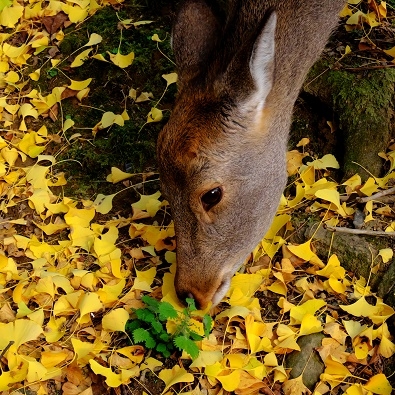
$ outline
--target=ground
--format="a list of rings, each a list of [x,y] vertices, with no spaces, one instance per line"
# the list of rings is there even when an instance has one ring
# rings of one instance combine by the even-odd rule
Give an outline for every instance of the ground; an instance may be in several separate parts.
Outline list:
[[[289,184],[272,227],[244,267],[233,278],[231,288],[221,304],[210,311],[184,311],[174,293],[175,241],[169,206],[160,196],[155,161],[155,138],[169,116],[176,91],[176,74],[169,42],[171,19],[175,6],[171,1],[134,0],[126,3],[106,0],[66,2],[1,2],[0,23],[4,29],[0,34],[1,149],[0,295],[1,359],[0,390],[5,394],[146,394],[173,393],[300,394],[309,392],[300,377],[290,376],[290,368],[295,366],[285,356],[302,348],[302,339],[324,334],[315,354],[321,362],[315,394],[391,394],[393,311],[371,287],[375,276],[394,260],[391,243],[384,242],[372,255],[367,277],[344,269],[337,255],[319,251],[314,238],[298,238],[309,225],[351,227],[356,209],[363,211],[362,227],[390,232],[394,231],[392,203],[384,203],[374,194],[391,186],[395,156],[390,145],[381,156],[386,160],[381,179],[375,176],[363,181],[356,175],[340,186],[341,175],[331,149],[337,147],[333,124],[356,115],[356,111],[339,114],[335,103],[321,96],[318,107],[307,82],[297,108],[288,158]],[[358,24],[347,24],[348,19],[358,12],[351,1],[342,18],[342,27],[329,44],[322,62],[334,72],[326,80],[354,102],[362,93],[349,88],[359,73],[347,78],[342,74],[346,68],[367,67],[356,63],[365,33]],[[172,339],[182,334],[184,347],[172,351],[170,357],[164,357],[147,338],[155,333],[155,323],[139,335],[124,330],[128,319],[136,320],[144,307],[143,294],[170,304],[179,312],[176,317],[165,316],[166,329]],[[365,1],[359,6],[365,30],[376,25],[371,36],[382,46],[373,49],[375,66],[392,68],[392,3],[377,2]],[[366,81],[384,90],[392,79],[371,79]],[[197,359],[188,356],[188,339],[200,350]],[[207,313],[215,320],[208,338],[204,334]],[[308,125],[320,130],[318,138],[303,139],[311,131]],[[387,91],[377,98],[388,103]],[[363,204],[356,199],[374,197]],[[344,33],[345,24],[351,32]]]

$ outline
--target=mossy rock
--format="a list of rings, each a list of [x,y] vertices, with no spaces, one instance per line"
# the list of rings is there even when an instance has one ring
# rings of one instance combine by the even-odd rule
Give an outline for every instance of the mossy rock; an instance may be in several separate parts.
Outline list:
[[[322,257],[327,257],[329,252],[337,255],[343,267],[348,271],[353,273],[358,277],[364,277],[367,281],[369,278],[369,284],[373,290],[389,304],[395,307],[394,283],[395,273],[395,259],[393,258],[387,263],[380,262],[381,257],[374,262],[374,266],[380,264],[377,273],[373,274],[372,271],[373,259],[377,257],[380,249],[391,247],[393,248],[392,238],[355,235],[337,232],[334,233],[323,228],[319,222],[309,226],[305,230],[305,240],[313,239],[313,243],[317,254]]]
[[[341,141],[338,142],[338,152],[344,152],[343,158],[339,158],[343,165],[344,177],[347,178],[357,172],[365,179],[372,174],[378,177],[383,167],[383,162],[378,153],[386,150],[393,132],[395,69],[376,69],[357,72],[331,69],[327,60],[320,60],[312,69],[307,80],[311,81],[304,87],[304,91],[318,99],[327,106],[331,107],[336,114]]]

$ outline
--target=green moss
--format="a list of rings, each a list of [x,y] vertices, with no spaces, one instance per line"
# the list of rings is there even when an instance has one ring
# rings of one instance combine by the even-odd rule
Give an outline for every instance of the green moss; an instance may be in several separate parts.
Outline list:
[[[366,177],[370,174],[360,170],[367,167],[372,174],[379,175],[382,168],[382,162],[377,153],[386,149],[390,136],[391,108],[393,108],[395,76],[395,69],[382,69],[362,70],[358,72],[352,72],[345,70],[331,70],[326,61],[322,60],[315,65],[310,74],[309,80],[315,81],[308,86],[309,92],[318,97],[324,102],[332,106],[338,116],[340,128],[343,134],[345,157],[344,171],[346,178],[357,172]]]
[[[378,109],[391,107],[393,99],[393,89],[390,88],[395,82],[395,70],[392,69],[370,70],[366,75],[364,75],[342,71],[331,71],[328,75],[328,82],[332,87],[335,94],[333,98],[335,106],[339,108],[343,107],[345,109],[340,116],[340,120],[345,120],[353,126],[360,122],[360,118],[366,119],[369,122],[381,122],[381,118]]]
[[[63,166],[70,177],[88,185],[98,180],[104,180],[113,165],[131,172],[140,172],[149,167],[155,166],[155,144],[158,133],[168,118],[169,112],[164,110],[164,118],[161,123],[144,125],[151,108],[161,96],[167,84],[161,75],[174,72],[175,66],[162,52],[171,57],[171,51],[169,42],[170,32],[170,20],[162,20],[160,16],[154,15],[158,8],[149,8],[149,2],[137,0],[124,4],[118,12],[109,7],[101,9],[78,29],[69,28],[60,48],[64,62],[61,63],[59,75],[47,80],[48,92],[54,86],[68,85],[69,81],[63,77],[62,72],[74,80],[84,80],[92,77],[89,95],[81,104],[76,98],[69,98],[62,101],[62,110],[64,117],[68,116],[75,122],[75,126],[66,133],[68,138],[76,133],[80,133],[81,137],[73,140],[59,159],[65,161]],[[90,34],[95,33],[100,34],[103,40],[98,46],[98,51],[109,60],[109,53],[117,53],[121,38],[119,19],[146,20],[153,20],[153,23],[135,28],[123,29],[120,50],[123,55],[134,51],[135,58],[131,66],[125,69],[121,69],[110,62],[104,62],[91,58],[81,67],[69,68],[73,58],[79,53],[78,49],[86,43]],[[100,130],[94,138],[91,130],[101,119],[104,112],[111,111],[120,115],[125,109],[131,119],[122,127],[115,125],[105,130]],[[138,93],[152,91],[154,98],[151,102],[134,103],[128,96],[130,88],[136,89]],[[173,101],[176,90],[175,85],[168,90],[159,107],[168,108]],[[156,33],[161,39],[165,39],[160,45],[160,52],[156,43],[150,38]],[[83,189],[88,193],[95,189],[95,185]],[[76,51],[73,57],[65,58]],[[61,122],[56,127],[61,131]],[[169,2],[161,1],[162,5]]]
[[[164,110],[164,119],[159,123],[152,123],[145,125],[149,111],[158,101],[166,87],[166,82],[161,76],[175,71],[175,65],[167,58],[172,56],[170,45],[171,14],[177,4],[172,0],[131,0],[113,7],[103,7],[79,26],[73,25],[66,29],[64,38],[55,57],[61,61],[55,69],[48,60],[48,49],[40,53],[35,59],[34,65],[28,67],[29,74],[41,67],[40,81],[30,83],[32,88],[36,89],[44,96],[48,95],[54,87],[64,87],[70,84],[70,79],[78,81],[92,78],[89,95],[81,102],[74,96],[63,99],[57,109],[53,109],[52,115],[58,110],[57,121],[53,116],[37,120],[30,117],[26,120],[29,126],[36,131],[44,122],[50,133],[63,136],[62,128],[64,119],[70,118],[75,122],[74,127],[68,130],[61,144],[61,153],[56,159],[61,163],[57,169],[65,171],[68,179],[68,196],[91,197],[99,191],[103,193],[106,175],[110,173],[112,165],[130,172],[138,172],[155,167],[155,146],[158,133],[167,120],[176,91],[175,84],[170,87],[158,107]],[[93,53],[101,53],[109,62],[104,62],[94,59],[88,59],[81,67],[70,67],[73,60],[84,48],[92,33],[98,33],[102,38],[102,42],[93,48]],[[125,109],[130,117],[123,127],[114,125],[93,135],[92,128],[99,123],[104,112],[111,111],[120,115]],[[135,56],[132,65],[123,70],[110,62],[109,53],[116,53],[119,49],[124,55],[133,51]],[[137,89],[137,94],[144,92],[152,92],[154,99],[150,102],[135,103],[128,95],[131,88]],[[138,20],[151,20],[152,23],[121,30],[120,21],[125,19]],[[155,33],[163,40],[159,45],[151,39]],[[52,143],[55,154],[60,147]]]

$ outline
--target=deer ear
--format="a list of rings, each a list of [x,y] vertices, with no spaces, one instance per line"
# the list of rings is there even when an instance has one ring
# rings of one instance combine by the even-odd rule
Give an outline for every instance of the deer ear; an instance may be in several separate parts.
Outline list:
[[[275,56],[275,34],[277,22],[277,15],[275,11],[272,11],[266,20],[266,21],[261,32],[254,43],[250,59],[249,66],[250,73],[255,87],[255,91],[251,98],[252,100],[256,100],[260,109],[263,109],[266,99],[272,88],[274,76]]]
[[[199,73],[207,62],[216,44],[219,35],[220,25],[218,20],[211,7],[203,0],[185,0],[178,13],[174,24],[172,36],[172,44],[178,70],[179,80],[183,85]]]

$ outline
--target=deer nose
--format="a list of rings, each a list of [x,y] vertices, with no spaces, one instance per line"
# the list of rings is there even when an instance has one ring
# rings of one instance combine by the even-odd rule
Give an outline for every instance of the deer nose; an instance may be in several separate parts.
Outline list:
[[[197,309],[201,309],[201,310],[205,309],[211,300],[211,295],[207,295],[207,296],[203,295],[198,292],[197,291],[193,292],[186,290],[180,290],[176,288],[176,290],[177,296],[182,303],[186,306],[187,306],[187,298],[192,299],[195,301],[195,305]]]

